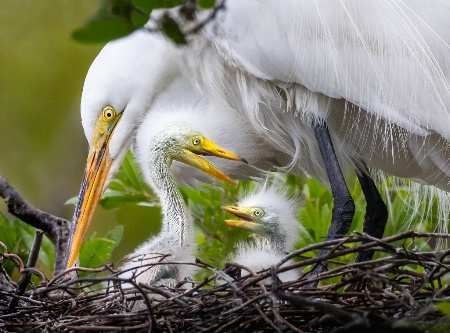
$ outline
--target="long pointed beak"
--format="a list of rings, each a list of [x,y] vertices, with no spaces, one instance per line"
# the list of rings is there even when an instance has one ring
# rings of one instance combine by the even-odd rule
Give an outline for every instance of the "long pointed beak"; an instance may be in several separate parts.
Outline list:
[[[223,210],[236,216],[237,217],[242,218],[242,220],[234,220],[228,219],[224,221],[228,226],[256,233],[260,232],[261,225],[257,223],[253,222],[252,216],[246,212],[249,209],[235,206],[222,206]]]
[[[113,132],[121,118],[121,114],[118,114],[113,121],[107,124],[99,118],[95,127],[83,179],[78,197],[78,201],[75,209],[72,228],[69,239],[69,245],[66,257],[66,268],[71,268],[74,264],[80,251],[82,243],[97,204],[104,190],[104,186],[111,166],[113,161],[109,154],[109,145]]]
[[[185,156],[181,156],[174,158],[178,161],[192,166],[200,170],[209,175],[228,183],[233,185],[237,185],[234,181],[221,171],[205,159],[201,157],[190,151],[186,150],[185,152]]]
[[[246,210],[242,208],[237,206],[223,206],[220,208],[225,211],[243,219],[246,221],[251,221],[253,220],[252,216],[245,211]]]
[[[245,163],[248,163],[246,159],[243,158],[238,155],[224,149],[216,145],[216,144],[209,140],[205,138],[203,138],[201,146],[195,149],[191,149],[192,152],[198,155],[209,156],[215,156],[221,158],[238,161],[241,161]]]
[[[204,172],[209,175],[236,186],[235,182],[205,159],[198,155],[209,156],[215,156],[217,157],[231,160],[247,162],[246,160],[238,155],[224,149],[218,146],[209,140],[203,137],[202,140],[201,145],[195,148],[190,147],[184,150],[184,154],[179,155],[174,158],[178,161],[192,166]]]

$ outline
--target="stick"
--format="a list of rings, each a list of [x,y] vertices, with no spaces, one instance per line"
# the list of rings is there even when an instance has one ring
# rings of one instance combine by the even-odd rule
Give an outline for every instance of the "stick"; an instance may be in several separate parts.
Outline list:
[[[36,234],[30,253],[26,267],[27,268],[31,267],[35,267],[38,257],[43,237],[43,230],[36,230]],[[18,296],[22,296],[24,293],[30,281],[32,276],[31,272],[21,272],[22,276],[17,287],[16,294]],[[8,306],[11,309],[15,308],[19,302],[19,298],[12,298]]]
[[[0,175],[0,196],[3,197],[9,212],[24,222],[32,226],[45,232],[48,237],[55,243],[55,254],[54,275],[64,270],[64,257],[65,251],[68,245],[68,239],[71,223],[65,219],[57,217],[35,208],[25,201],[21,196],[19,192],[2,177]]]

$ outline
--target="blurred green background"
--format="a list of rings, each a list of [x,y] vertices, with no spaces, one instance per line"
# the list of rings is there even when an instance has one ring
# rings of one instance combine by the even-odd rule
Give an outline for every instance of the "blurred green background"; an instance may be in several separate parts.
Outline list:
[[[88,147],[81,124],[79,108],[84,78],[91,63],[103,45],[99,44],[81,44],[71,38],[72,31],[80,26],[95,13],[100,2],[89,0],[58,0],[23,1],[7,0],[2,2],[0,14],[0,139],[0,174],[19,190],[24,198],[36,207],[70,220],[73,212],[73,206],[63,205],[70,198],[77,195],[84,168]],[[106,211],[99,207],[96,212],[93,224],[88,233],[88,238],[95,232],[101,236],[118,223],[127,225],[121,245],[113,254],[114,263],[118,263],[124,254],[131,252],[136,245],[148,237],[150,233],[143,233],[137,226],[143,222],[157,219],[159,213],[158,209],[133,206],[116,210]],[[1,200],[0,211],[6,214],[6,207]]]

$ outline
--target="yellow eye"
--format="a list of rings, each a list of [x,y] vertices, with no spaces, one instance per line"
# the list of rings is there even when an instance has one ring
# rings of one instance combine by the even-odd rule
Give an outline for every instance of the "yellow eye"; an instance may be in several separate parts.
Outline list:
[[[196,137],[197,138],[194,138],[192,143],[194,144],[192,145],[199,145],[200,143],[200,138]]]
[[[254,210],[253,214],[254,216],[259,218],[263,216],[264,215],[264,211],[260,209],[259,210],[258,208]]]
[[[116,114],[116,112],[114,108],[110,106],[106,106],[102,111],[102,116],[103,120],[108,121],[109,121],[115,118]]]

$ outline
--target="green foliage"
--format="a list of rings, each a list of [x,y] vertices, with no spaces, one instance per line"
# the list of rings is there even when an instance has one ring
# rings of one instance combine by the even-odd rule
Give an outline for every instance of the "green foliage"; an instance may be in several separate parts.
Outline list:
[[[140,9],[149,15],[153,9],[168,9],[176,7],[182,5],[184,2],[184,0],[133,0],[132,2],[135,7]]]
[[[450,317],[450,302],[446,301],[444,301],[436,303],[436,308],[445,315]]]
[[[445,318],[436,324],[432,327],[427,329],[426,333],[446,333],[450,331],[450,302],[446,301],[440,301],[435,304],[436,308],[442,313],[446,316]]]
[[[145,182],[141,182],[141,180],[139,168],[130,151],[128,152],[117,174],[100,200],[100,205],[106,209],[111,209],[120,207],[127,204],[142,206],[153,206],[158,205],[158,199],[150,188]]]
[[[229,227],[225,224],[226,214],[220,207],[225,204],[235,204],[241,194],[251,192],[255,187],[256,181],[241,181],[237,187],[221,183],[217,186],[205,185],[199,189],[179,187],[184,199],[194,218],[197,244],[196,255],[202,261],[216,267],[223,267],[225,262],[230,259],[237,242],[245,241],[252,237],[251,233]],[[331,192],[315,179],[309,178],[305,179],[295,175],[273,174],[270,175],[283,183],[291,195],[299,197],[301,201],[301,208],[298,213],[298,219],[301,226],[295,248],[300,248],[323,241],[330,225],[333,203]],[[129,152],[121,168],[101,202],[103,207],[108,208],[126,205],[157,205],[157,199],[148,186],[140,182],[138,166]],[[406,230],[404,221],[412,221],[414,229],[423,219],[414,215],[413,204],[413,196],[408,187],[401,188],[392,178],[387,178],[381,187],[389,189],[383,193],[385,201],[389,199],[391,203],[391,210],[385,236],[392,235]],[[349,182],[349,190],[355,202],[356,210],[351,227],[350,232],[362,231],[366,204],[359,182],[354,176]],[[398,246],[410,246],[413,251],[415,245],[423,250],[430,247],[424,242],[415,244],[410,242]],[[355,260],[355,254],[351,254],[341,260],[350,261]],[[424,225],[433,225],[421,223],[421,231],[427,231]],[[408,267],[404,269],[416,270],[416,267]],[[312,252],[305,255],[313,255]]]
[[[248,238],[249,233],[235,229],[227,227],[225,223],[225,212],[221,209],[221,205],[235,202],[237,194],[237,189],[228,184],[224,184],[222,188],[209,185],[205,185],[202,189],[186,188],[180,188],[182,194],[187,204],[193,215],[196,228],[197,250],[196,255],[203,261],[217,267],[221,267],[227,255],[232,252],[235,242],[241,240]]]
[[[81,27],[76,30],[72,33],[72,37],[79,42],[92,43],[107,42],[127,35],[145,24],[148,16],[132,5],[129,1],[121,0],[103,0],[96,14]]]
[[[98,203],[105,209],[115,209],[127,204],[142,206],[149,206],[151,207],[159,205],[158,199],[154,194],[150,187],[146,183],[141,181],[139,168],[130,151],[127,153],[115,177],[111,182]],[[78,197],[74,197],[67,200],[65,204],[76,205]]]
[[[98,266],[110,260],[112,251],[117,247],[121,240],[123,235],[124,227],[119,225],[107,233],[107,235],[103,238],[91,237],[91,239],[83,243],[80,253],[79,258],[81,267],[93,267]]]
[[[186,39],[179,26],[177,22],[167,13],[165,13],[162,18],[160,22],[160,26],[163,33],[171,39],[177,44],[182,45],[182,44],[186,44]]]
[[[197,3],[197,5],[201,8],[205,9],[209,9],[213,8],[216,4],[216,1],[214,0],[198,0]]]
[[[9,253],[17,254],[26,266],[30,249],[33,243],[35,235],[35,228],[19,220],[8,220],[0,211],[0,235],[2,236],[0,240],[4,243]],[[50,240],[45,236],[44,236],[38,259],[38,266],[53,267],[55,256],[54,247]],[[8,260],[4,261],[4,267],[8,274],[11,274],[16,265]]]
[[[253,236],[248,232],[229,227],[225,224],[226,214],[220,207],[225,204],[235,204],[241,194],[251,192],[255,187],[256,181],[240,181],[237,187],[227,184],[205,185],[200,189],[179,187],[184,199],[194,218],[197,244],[196,255],[200,260],[216,267],[223,267],[238,242],[246,241]],[[333,198],[329,190],[316,180],[309,178],[305,179],[295,175],[271,174],[278,182],[282,182],[291,195],[299,197],[302,203],[297,217],[301,226],[295,248],[301,248],[322,241],[327,234],[332,215]],[[100,201],[101,206],[106,209],[119,208],[123,206],[158,206],[158,200],[148,185],[141,181],[139,167],[129,151],[119,171]],[[390,214],[385,236],[405,231],[405,221],[412,223],[411,228],[422,231],[432,231],[432,216],[423,224],[423,218],[414,213],[414,195],[407,186],[402,187],[389,177],[380,187],[388,189],[383,194],[385,201],[389,200],[391,204]],[[81,265],[85,267],[97,266],[111,259],[111,252],[118,246],[124,231],[123,226],[117,226],[104,237],[98,238],[94,236],[84,243],[80,255]],[[5,241],[10,251],[26,256],[33,241],[34,229],[19,221],[9,221],[1,214],[0,219],[0,234],[10,235]],[[349,190],[355,202],[356,210],[351,227],[350,233],[354,231],[362,231],[365,211],[365,200],[359,183],[354,176],[349,182]],[[53,245],[46,241],[41,254],[41,261],[48,266],[53,265]],[[409,242],[397,245],[408,247],[413,250],[417,247],[422,250],[431,248],[425,241],[419,243]],[[425,203],[420,209],[436,209],[435,202]],[[341,259],[345,261],[354,260],[354,254]],[[409,266],[404,269],[416,270],[416,267]],[[71,204],[77,201],[71,198]],[[207,273],[200,272],[199,277]]]
[[[0,230],[1,240],[5,245],[9,253],[17,254],[26,265],[30,250],[34,240],[36,229],[29,225],[19,220],[8,220],[0,211]],[[93,237],[83,244],[79,257],[81,266],[86,267],[92,267],[97,266],[111,259],[111,254],[120,242],[122,238],[124,228],[120,225],[111,230],[102,238]],[[44,235],[39,254],[37,267],[41,269],[44,268],[52,272],[55,258],[55,249],[53,243]],[[8,274],[12,274],[16,264],[6,259],[3,265]]]
[[[170,9],[185,4],[185,0],[103,0],[96,14],[92,17],[81,27],[77,29],[72,33],[72,37],[79,42],[90,43],[104,43],[125,36],[142,27],[147,23],[149,16],[154,9]],[[180,27],[181,23],[176,20],[167,12],[158,19],[157,25],[162,32],[176,44],[185,44],[186,40],[185,36]],[[216,4],[216,0],[198,0],[194,9],[192,9],[188,6],[184,10],[180,10],[184,15],[186,20],[191,20],[195,17],[194,13],[199,10],[213,8]]]

